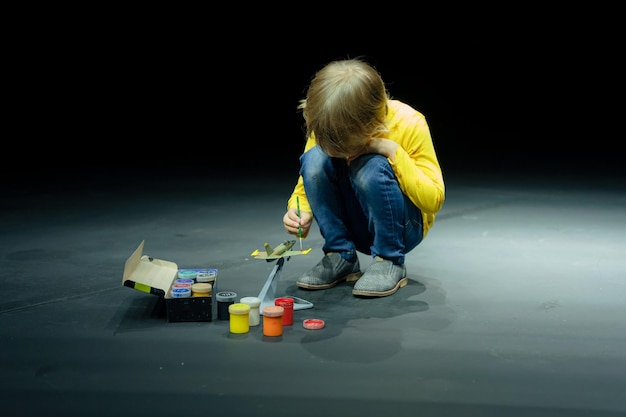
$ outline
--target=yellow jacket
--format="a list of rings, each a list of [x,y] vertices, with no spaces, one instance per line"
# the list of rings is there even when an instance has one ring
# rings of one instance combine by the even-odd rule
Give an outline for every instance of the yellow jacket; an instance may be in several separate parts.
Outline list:
[[[385,137],[396,142],[400,145],[397,149],[394,162],[388,159],[395,173],[402,191],[422,212],[425,238],[433,224],[437,213],[443,205],[445,198],[445,187],[442,172],[436,154],[428,125],[423,114],[404,103],[397,100],[389,100],[386,123],[389,130]],[[302,176],[300,176],[288,201],[288,208],[296,208],[298,196],[301,210],[311,212],[304,188]],[[313,135],[306,140],[304,153],[317,144]]]

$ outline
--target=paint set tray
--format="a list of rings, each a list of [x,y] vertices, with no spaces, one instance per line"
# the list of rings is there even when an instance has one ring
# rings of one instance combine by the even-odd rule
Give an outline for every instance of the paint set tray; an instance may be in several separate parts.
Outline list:
[[[216,304],[215,295],[217,291],[217,276],[213,282],[213,287],[209,296],[176,297],[172,297],[171,291],[172,285],[177,278],[179,269],[176,263],[143,255],[144,242],[143,240],[125,263],[122,285],[131,288],[150,294],[156,295],[165,299],[168,322],[179,322],[212,321],[216,314]]]

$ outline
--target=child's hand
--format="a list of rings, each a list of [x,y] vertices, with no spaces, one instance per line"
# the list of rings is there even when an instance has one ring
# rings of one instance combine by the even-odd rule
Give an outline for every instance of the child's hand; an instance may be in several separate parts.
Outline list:
[[[298,227],[302,227],[302,237],[305,238],[308,234],[313,221],[313,217],[311,213],[304,211],[300,211],[300,216],[298,218],[297,209],[291,207],[285,214],[283,218],[283,222],[286,230],[289,234],[292,234],[298,237],[299,233]]]

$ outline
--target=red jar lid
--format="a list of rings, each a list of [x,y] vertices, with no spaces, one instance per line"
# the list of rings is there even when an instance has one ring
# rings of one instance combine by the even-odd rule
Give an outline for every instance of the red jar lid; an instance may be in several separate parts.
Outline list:
[[[303,327],[307,329],[312,329],[312,330],[324,328],[325,323],[323,320],[319,319],[314,319],[310,318],[312,319],[307,319],[303,321]]]
[[[293,306],[294,302],[294,300],[293,298],[285,297],[280,297],[275,299],[274,304],[277,306],[289,307]]]

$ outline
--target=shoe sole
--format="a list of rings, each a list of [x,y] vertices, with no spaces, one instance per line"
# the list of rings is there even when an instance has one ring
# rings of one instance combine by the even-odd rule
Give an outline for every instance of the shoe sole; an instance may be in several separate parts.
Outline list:
[[[388,290],[384,291],[375,291],[359,290],[353,289],[352,294],[356,296],[379,297],[391,295],[395,293],[399,288],[406,286],[408,282],[408,277],[403,277],[405,278],[400,279],[396,285],[392,288]]]
[[[330,283],[324,284],[310,284],[306,283],[296,282],[296,285],[300,288],[314,290],[318,290],[331,288],[335,286],[339,283],[344,281],[349,282],[355,282],[361,277],[362,273],[360,271],[356,273],[351,273],[344,276]]]

